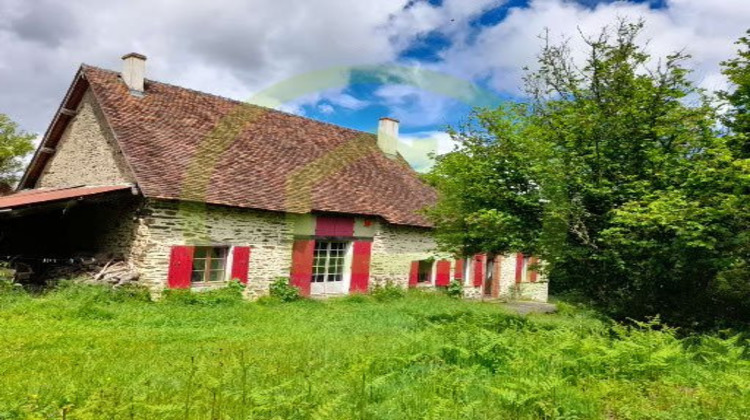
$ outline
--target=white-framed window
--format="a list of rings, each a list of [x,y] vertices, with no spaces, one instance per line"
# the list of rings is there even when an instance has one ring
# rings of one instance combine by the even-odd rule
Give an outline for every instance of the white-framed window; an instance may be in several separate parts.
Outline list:
[[[226,280],[226,272],[228,252],[228,247],[218,246],[196,246],[194,249],[191,279],[191,283],[211,283],[222,282]]]
[[[345,262],[347,251],[348,243],[340,241],[316,241],[314,251],[313,270],[312,283],[335,282],[344,282]]]

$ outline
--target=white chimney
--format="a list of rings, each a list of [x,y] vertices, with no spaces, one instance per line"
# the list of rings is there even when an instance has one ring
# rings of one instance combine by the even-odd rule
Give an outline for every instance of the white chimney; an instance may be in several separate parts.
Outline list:
[[[147,58],[144,55],[132,52],[122,56],[123,63],[122,78],[125,83],[133,94],[140,95],[144,94],[145,63]]]
[[[397,155],[398,131],[399,127],[399,121],[392,118],[384,117],[379,119],[379,124],[377,136],[377,143],[379,147],[388,158],[395,158]]]

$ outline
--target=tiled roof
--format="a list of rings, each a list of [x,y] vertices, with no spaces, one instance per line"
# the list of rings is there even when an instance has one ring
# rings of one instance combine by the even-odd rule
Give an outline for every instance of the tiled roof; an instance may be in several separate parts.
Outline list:
[[[82,197],[107,193],[115,191],[129,190],[132,186],[122,185],[114,186],[83,186],[67,188],[44,188],[20,191],[13,194],[0,197],[0,209],[10,209],[34,204],[80,198]]]
[[[420,181],[417,175],[401,157],[390,159],[379,150],[374,135],[212,95],[153,81],[146,81],[146,94],[140,97],[131,94],[116,72],[83,65],[82,71],[104,113],[144,195],[148,197],[197,201],[215,204],[278,211],[295,212],[319,211],[380,216],[392,223],[417,226],[431,226],[418,210],[432,204],[436,197],[434,190]]]

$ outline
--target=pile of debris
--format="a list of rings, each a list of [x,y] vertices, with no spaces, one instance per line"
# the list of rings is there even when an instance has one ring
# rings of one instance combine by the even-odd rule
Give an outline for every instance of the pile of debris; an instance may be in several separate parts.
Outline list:
[[[106,284],[117,287],[126,284],[136,283],[138,279],[138,274],[136,270],[125,261],[110,259],[103,263],[104,259],[91,257],[87,258],[72,258],[68,260],[51,260],[43,264],[41,276],[40,280],[44,282],[55,281],[62,279],[74,279],[79,282],[86,284]]]
[[[130,265],[123,261],[117,261],[109,260],[93,277],[91,282],[97,284],[107,284],[115,286],[120,286],[124,284],[136,283],[138,279],[138,274]]]

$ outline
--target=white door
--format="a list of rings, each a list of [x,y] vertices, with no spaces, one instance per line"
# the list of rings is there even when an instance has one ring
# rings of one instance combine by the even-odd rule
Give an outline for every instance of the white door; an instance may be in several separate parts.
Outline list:
[[[311,294],[316,295],[326,295],[347,294],[349,287],[349,274],[347,269],[348,253],[348,243],[339,241],[316,241],[315,245],[313,267],[313,274],[311,284]]]

